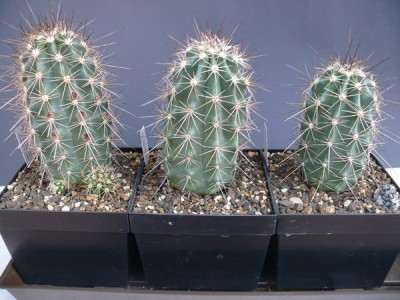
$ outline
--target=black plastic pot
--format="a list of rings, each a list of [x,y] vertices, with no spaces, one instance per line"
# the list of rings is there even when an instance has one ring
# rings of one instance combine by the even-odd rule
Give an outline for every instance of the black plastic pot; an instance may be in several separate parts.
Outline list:
[[[278,289],[317,289],[364,288],[368,289],[381,286],[400,251],[400,214],[365,214],[323,215],[282,214],[278,212],[277,235],[277,266],[276,285]]]
[[[129,217],[131,229],[135,236],[149,287],[159,289],[225,290],[255,290],[267,253],[271,236],[275,233],[277,216],[274,209],[273,215],[190,215],[154,214],[130,213]],[[140,183],[141,172],[136,178]],[[259,156],[264,160],[263,155]]]
[[[126,287],[128,283],[128,244],[129,226],[127,213],[103,212],[59,212],[37,211],[2,209],[0,213],[0,232],[11,255],[15,268],[24,282],[28,284],[75,286],[96,287]],[[135,149],[121,149],[126,151]]]

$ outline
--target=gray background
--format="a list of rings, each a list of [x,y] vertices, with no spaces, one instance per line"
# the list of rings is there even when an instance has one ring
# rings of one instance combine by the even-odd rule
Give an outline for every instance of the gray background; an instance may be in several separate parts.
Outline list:
[[[400,60],[400,0],[328,1],[305,0],[289,1],[241,0],[203,0],[199,1],[177,0],[144,0],[140,1],[116,0],[64,0],[62,5],[65,17],[73,13],[78,21],[96,20],[89,26],[97,37],[116,31],[106,42],[113,41],[117,43],[106,48],[106,54],[114,53],[110,61],[114,65],[129,67],[129,70],[112,69],[122,87],[117,87],[123,97],[119,104],[122,108],[134,113],[137,117],[121,116],[128,128],[121,133],[128,146],[141,146],[137,129],[153,120],[139,117],[154,115],[156,106],[152,105],[144,107],[139,106],[157,96],[156,84],[162,76],[157,74],[165,68],[160,63],[168,62],[177,44],[168,35],[183,41],[186,35],[194,35],[193,18],[203,28],[209,25],[213,30],[218,30],[223,19],[225,32],[229,35],[239,23],[240,29],[235,40],[245,46],[249,55],[265,55],[252,61],[258,82],[270,91],[259,89],[256,95],[259,102],[258,112],[268,120],[270,148],[285,148],[296,135],[296,122],[284,121],[294,109],[288,103],[299,103],[300,88],[298,77],[305,77],[287,66],[288,65],[305,72],[305,65],[310,70],[321,63],[321,58],[327,60],[336,53],[344,55],[347,47],[349,32],[355,43],[361,42],[359,55],[366,58],[374,51],[374,55],[369,64],[371,66],[386,58],[391,58],[374,71],[380,75],[378,82],[383,86],[395,85],[384,93],[384,98],[388,100],[385,110],[398,119],[386,119],[383,125],[393,133],[400,135],[400,87],[399,82]],[[13,115],[7,111],[0,111],[0,184],[6,184],[23,161],[19,151],[9,156],[17,144],[14,137],[3,142],[9,134],[9,129],[13,123]],[[0,19],[14,25],[24,22],[17,9],[30,16],[25,0],[0,0]],[[400,167],[399,145],[386,139],[387,143],[379,148],[380,154],[394,167]],[[17,38],[19,33],[0,22],[0,40]],[[49,0],[29,0],[34,10],[44,15],[49,9]],[[261,131],[253,133],[252,138],[257,147],[263,147],[263,135]],[[0,43],[0,54],[10,54],[10,50],[5,44]],[[0,97],[3,101],[13,93],[0,93]],[[264,120],[256,118],[257,125],[262,129]],[[2,59],[1,65],[8,63]],[[318,56],[309,46],[316,50]]]

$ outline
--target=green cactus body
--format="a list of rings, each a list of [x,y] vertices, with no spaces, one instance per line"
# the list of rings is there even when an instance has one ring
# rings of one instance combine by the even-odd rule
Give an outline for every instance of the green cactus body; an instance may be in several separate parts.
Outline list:
[[[212,194],[218,192],[227,184],[231,182],[236,168],[238,155],[246,140],[246,136],[250,123],[249,112],[253,99],[250,87],[250,76],[249,67],[239,49],[238,45],[230,46],[227,40],[210,33],[201,33],[199,39],[188,39],[187,48],[177,53],[178,59],[171,64],[171,72],[164,78],[167,85],[167,102],[164,108],[162,117],[165,125],[162,136],[164,141],[164,145],[161,154],[166,175],[171,185],[179,189],[200,194]]]
[[[374,140],[379,113],[379,94],[375,83],[371,75],[363,71],[362,62],[356,62],[345,64],[335,61],[327,67],[321,70],[305,94],[304,108],[305,114],[300,126],[301,134],[299,152],[304,169],[305,178],[311,185],[316,186],[321,190],[341,192],[351,189],[357,182],[368,161],[370,152],[374,145]]]
[[[83,177],[95,166],[109,164],[112,145],[113,124],[109,97],[104,90],[105,73],[99,61],[99,54],[88,46],[81,35],[69,29],[63,23],[52,27],[45,26],[26,37],[26,45],[19,56],[21,101],[26,114],[24,120],[31,150],[39,160],[42,169],[52,181],[60,181],[70,184],[81,183]]]

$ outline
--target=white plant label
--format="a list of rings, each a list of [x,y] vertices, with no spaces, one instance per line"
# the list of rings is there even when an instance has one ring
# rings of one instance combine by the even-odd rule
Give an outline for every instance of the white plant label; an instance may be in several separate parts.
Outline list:
[[[266,161],[267,167],[268,165],[268,129],[266,124],[264,121],[264,149],[263,153]]]
[[[146,133],[145,128],[143,125],[142,128],[140,130],[140,135],[142,148],[145,165],[147,165],[149,160],[149,150],[148,141]]]

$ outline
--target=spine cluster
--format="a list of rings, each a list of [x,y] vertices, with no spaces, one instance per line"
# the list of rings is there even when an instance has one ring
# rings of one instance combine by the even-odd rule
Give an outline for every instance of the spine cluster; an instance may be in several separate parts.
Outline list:
[[[163,84],[165,88],[164,96],[165,100],[161,117],[164,125],[162,132],[163,148],[161,154],[164,169],[170,184],[179,189],[200,194],[212,194],[221,190],[224,186],[232,181],[237,164],[238,156],[248,138],[248,132],[251,126],[250,110],[254,102],[252,90],[251,69],[238,45],[230,45],[231,38],[222,38],[216,34],[208,32],[199,34],[198,39],[189,38],[184,48],[176,52],[176,59],[170,64],[170,72],[164,77]]]
[[[366,71],[362,62],[352,58],[351,62],[342,62],[336,59],[326,67],[318,70],[310,86],[304,93],[304,117],[300,123],[300,142],[298,151],[304,168],[304,175],[309,183],[321,190],[341,192],[351,189],[357,182],[369,159],[369,154],[374,147],[380,119],[380,107],[381,99],[379,91],[372,75]]]

